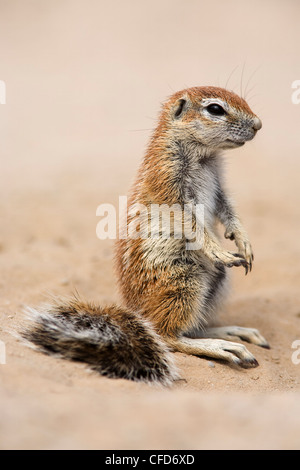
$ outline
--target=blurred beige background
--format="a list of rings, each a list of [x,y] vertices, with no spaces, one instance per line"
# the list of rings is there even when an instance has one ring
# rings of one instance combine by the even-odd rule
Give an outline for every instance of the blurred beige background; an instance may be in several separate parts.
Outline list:
[[[0,0],[0,79],[6,82],[6,105],[0,105],[1,176],[0,199],[1,230],[0,235],[0,339],[6,343],[6,364],[0,366],[0,448],[196,449],[211,448],[299,448],[300,430],[300,365],[293,365],[291,343],[300,337],[300,255],[299,235],[300,195],[298,179],[300,167],[300,106],[292,103],[292,83],[300,77],[299,44],[299,1],[187,0],[111,0]],[[101,241],[96,238],[96,207],[102,203],[116,203],[119,196],[127,193],[154,126],[161,102],[173,92],[186,87],[200,85],[224,86],[246,96],[251,108],[263,120],[263,128],[253,142],[227,155],[227,181],[249,233],[255,250],[255,270],[246,278],[240,270],[233,270],[233,291],[219,318],[225,324],[233,323],[259,328],[272,345],[270,352],[250,345],[261,366],[254,370],[237,370],[220,363],[213,366],[203,359],[175,354],[184,380],[167,391],[120,380],[113,381],[88,373],[83,366],[49,358],[27,349],[7,332],[20,326],[23,305],[39,305],[47,293],[67,294],[76,288],[83,296],[103,303],[119,300],[112,265],[112,240]]]

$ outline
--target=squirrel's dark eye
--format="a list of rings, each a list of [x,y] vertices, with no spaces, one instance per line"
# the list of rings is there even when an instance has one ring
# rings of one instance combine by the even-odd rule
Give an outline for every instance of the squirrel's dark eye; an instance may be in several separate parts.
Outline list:
[[[222,116],[226,114],[226,112],[223,108],[223,107],[217,104],[209,104],[206,109],[212,115],[218,116]]]

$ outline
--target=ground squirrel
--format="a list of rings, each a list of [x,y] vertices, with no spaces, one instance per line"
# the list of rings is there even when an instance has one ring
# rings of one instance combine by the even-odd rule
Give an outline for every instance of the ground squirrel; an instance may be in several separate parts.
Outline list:
[[[268,343],[257,330],[243,327],[211,327],[217,308],[222,302],[227,282],[227,267],[240,266],[251,272],[253,260],[252,248],[247,235],[224,189],[221,156],[222,151],[239,147],[253,138],[261,126],[261,121],[251,110],[245,100],[234,93],[218,87],[194,87],[175,93],[165,102],[129,198],[127,224],[138,222],[141,233],[152,224],[150,208],[187,207],[196,243],[191,250],[186,244],[191,240],[183,233],[181,237],[176,236],[173,223],[182,216],[172,210],[173,224],[168,236],[164,236],[164,220],[154,236],[126,236],[116,242],[116,263],[119,284],[125,306],[102,307],[75,299],[58,302],[39,310],[29,309],[35,323],[23,332],[24,337],[44,352],[87,363],[93,369],[107,376],[169,384],[179,377],[170,351],[175,351],[218,359],[246,367],[254,367],[259,364],[244,345],[231,341],[242,340],[268,348]],[[238,253],[228,252],[221,247],[216,228],[217,221],[225,226],[225,237],[235,241]],[[199,218],[195,208],[202,204],[204,208],[204,219]],[[139,207],[150,209],[143,218]]]

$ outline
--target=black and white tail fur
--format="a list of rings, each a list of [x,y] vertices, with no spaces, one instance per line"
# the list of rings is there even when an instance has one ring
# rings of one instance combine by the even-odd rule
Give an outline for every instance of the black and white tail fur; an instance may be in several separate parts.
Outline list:
[[[179,378],[167,347],[147,322],[136,314],[122,307],[112,306],[104,308],[74,298],[70,300],[66,300],[59,304],[55,302],[39,311],[31,308],[27,309],[28,318],[33,322],[33,326],[24,330],[21,334],[23,338],[32,343],[41,351],[47,354],[88,364],[91,369],[105,376],[112,378],[124,378],[137,381],[154,382],[166,385]]]

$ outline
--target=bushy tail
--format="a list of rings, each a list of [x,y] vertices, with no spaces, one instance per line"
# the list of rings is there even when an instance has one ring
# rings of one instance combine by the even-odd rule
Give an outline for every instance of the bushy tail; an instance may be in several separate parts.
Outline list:
[[[48,354],[56,355],[63,358],[86,363],[94,370],[103,375],[113,378],[124,378],[139,381],[160,383],[167,385],[178,378],[172,359],[167,347],[146,321],[137,315],[124,308],[114,306],[103,308],[74,298],[61,303],[55,302],[39,311],[32,309],[28,309],[29,318],[33,321],[33,326],[22,331],[22,337],[31,342],[40,350]]]

